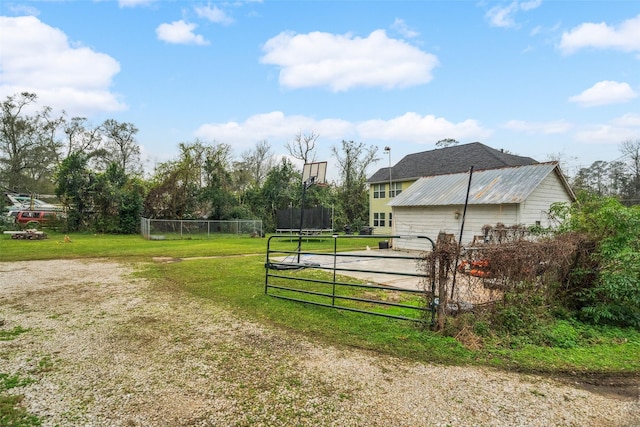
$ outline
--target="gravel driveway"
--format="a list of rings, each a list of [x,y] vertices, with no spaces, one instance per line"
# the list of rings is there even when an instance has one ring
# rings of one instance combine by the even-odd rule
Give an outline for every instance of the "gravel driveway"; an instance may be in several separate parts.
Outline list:
[[[0,263],[0,330],[13,330],[16,326],[29,329],[12,340],[0,342],[0,372],[33,379],[33,383],[9,391],[25,396],[23,403],[28,411],[41,417],[45,426],[469,426],[640,426],[640,402],[636,399],[596,393],[545,378],[472,367],[450,367],[409,362],[362,351],[325,346],[258,324],[251,323],[209,302],[131,277],[134,266],[99,260],[83,261],[58,260]]]

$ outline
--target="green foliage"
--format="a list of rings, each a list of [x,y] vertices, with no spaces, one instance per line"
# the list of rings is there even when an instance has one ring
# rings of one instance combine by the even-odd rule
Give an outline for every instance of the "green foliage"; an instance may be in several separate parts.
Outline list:
[[[21,395],[11,395],[4,392],[18,387],[23,387],[35,381],[28,378],[23,378],[18,375],[11,375],[0,372],[0,426],[24,427],[41,426],[41,420],[37,417],[26,412],[20,405],[23,398]]]
[[[104,173],[95,173],[88,168],[89,156],[78,152],[71,155],[61,163],[56,175],[57,188],[56,193],[68,209],[66,230],[73,231],[91,230],[100,232],[128,234],[137,232],[140,217],[142,210],[143,197],[145,190],[142,181],[134,176],[130,176],[116,163],[110,163]]]
[[[139,274],[151,280],[158,291],[188,292],[201,298],[205,298],[252,321],[267,323],[301,336],[339,346],[352,346],[421,361],[454,364],[488,364],[492,366],[541,372],[640,372],[640,331],[610,326],[596,326],[572,320],[569,312],[548,306],[548,313],[564,313],[558,326],[549,314],[535,320],[536,326],[527,326],[530,335],[515,335],[506,331],[499,334],[494,330],[496,320],[481,311],[464,315],[465,321],[451,327],[449,336],[419,328],[409,322],[398,321],[278,300],[264,295],[264,256],[267,240],[244,237],[223,237],[210,241],[147,241],[137,236],[70,234],[72,243],[61,244],[63,235],[51,234],[50,239],[34,242],[12,240],[6,236],[0,236],[0,262],[35,259],[107,258],[126,262],[139,262],[143,269]],[[537,300],[514,297],[510,302],[518,304],[526,319],[536,315],[538,309],[526,307]],[[340,241],[343,250],[362,250],[368,243],[367,239],[354,238]],[[156,256],[181,258],[196,257],[200,258],[177,263],[151,263],[150,259]],[[305,242],[305,250],[321,251],[332,239]],[[511,328],[519,324],[512,309],[501,316],[509,321]],[[38,362],[41,369],[50,367],[50,360],[45,357]],[[256,254],[252,256],[234,256],[241,254]],[[466,333],[469,340],[460,339]]]
[[[572,208],[568,225],[571,230],[586,234],[594,243],[594,250],[588,259],[589,263],[584,263],[573,273],[584,286],[575,293],[580,305],[581,316],[596,323],[608,323],[632,326],[640,328],[640,206],[625,207],[617,199],[583,196],[583,199]],[[585,276],[592,280],[585,281]]]
[[[0,330],[0,341],[7,341],[12,340],[16,337],[28,331],[28,329],[25,329],[19,326],[15,326],[12,330],[4,331],[6,330]]]
[[[376,156],[377,151],[377,147],[373,146],[365,147],[364,143],[359,143],[343,140],[340,149],[333,147],[332,152],[338,163],[340,175],[341,183],[336,196],[339,206],[339,211],[342,216],[338,222],[338,226],[350,224],[353,226],[358,220],[368,224],[369,211],[368,196],[366,185],[366,172],[369,165],[379,160]]]
[[[498,305],[495,310],[490,316],[490,320],[495,332],[504,338],[509,338],[513,342],[509,345],[518,345],[526,343],[539,344],[542,342],[540,335],[543,328],[553,320],[546,304],[546,296],[541,292],[530,291],[528,292],[522,292],[519,288],[506,293],[503,299]]]
[[[23,396],[7,395],[0,392],[0,426],[23,427],[41,426],[42,422],[39,418],[26,412],[20,405]]]
[[[61,147],[60,142],[55,138],[56,132],[62,122],[62,118],[51,117],[52,109],[47,106],[30,115],[26,114],[37,101],[37,94],[24,92],[9,96],[0,104],[0,187],[17,191],[44,192],[49,189],[51,172],[56,163],[58,151]]]
[[[67,229],[70,231],[77,231],[85,229],[89,226],[89,221],[93,206],[92,193],[95,182],[95,174],[88,168],[89,156],[78,152],[71,155],[62,161],[57,170],[55,175],[56,189],[56,194],[68,209],[67,222]]]
[[[34,380],[20,377],[19,375],[11,375],[4,373],[0,373],[0,391],[5,391],[13,388],[25,386],[34,382]]]
[[[577,347],[581,336],[572,323],[564,320],[559,320],[542,332],[549,346],[560,348],[573,348]]]
[[[279,209],[285,209],[292,205],[299,205],[301,194],[301,177],[289,160],[283,159],[280,164],[271,169],[267,174],[264,184],[260,189],[256,189],[247,193],[247,202],[251,207],[254,213],[263,220],[264,228],[267,232],[272,232],[276,230],[277,220],[276,214]]]

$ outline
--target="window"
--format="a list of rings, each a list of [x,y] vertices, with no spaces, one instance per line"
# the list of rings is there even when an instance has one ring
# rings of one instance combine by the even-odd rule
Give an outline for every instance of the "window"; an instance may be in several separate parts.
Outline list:
[[[389,213],[389,218],[388,225],[391,229],[392,225],[392,213]]]
[[[373,196],[375,199],[380,198],[385,198],[385,184],[376,184],[374,185]]]
[[[376,227],[384,227],[385,225],[385,213],[374,213],[373,216],[373,226]]]
[[[402,183],[396,182],[398,183],[391,183],[390,186],[390,197],[392,198],[398,195],[402,192]]]

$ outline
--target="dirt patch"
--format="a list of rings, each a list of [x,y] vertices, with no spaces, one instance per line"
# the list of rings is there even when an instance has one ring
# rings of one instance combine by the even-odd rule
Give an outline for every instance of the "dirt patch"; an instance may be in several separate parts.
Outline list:
[[[590,374],[592,375],[570,376],[559,378],[563,383],[605,396],[633,401],[640,401],[640,376],[636,375],[629,375],[625,376],[621,375],[601,374]]]
[[[45,261],[0,263],[0,329],[9,331],[17,327],[29,330],[8,341],[0,341],[0,371],[34,380],[30,384],[10,390],[23,396],[27,410],[43,418],[43,425],[144,426],[272,426],[288,425],[379,426],[453,425],[530,426],[567,425],[631,426],[640,424],[640,407],[637,394],[606,393],[598,384],[586,389],[584,384],[533,375],[522,375],[479,368],[437,366],[410,362],[359,351],[324,346],[246,321],[210,302],[133,277],[136,266],[98,260],[85,261]],[[638,384],[629,383],[630,391]]]

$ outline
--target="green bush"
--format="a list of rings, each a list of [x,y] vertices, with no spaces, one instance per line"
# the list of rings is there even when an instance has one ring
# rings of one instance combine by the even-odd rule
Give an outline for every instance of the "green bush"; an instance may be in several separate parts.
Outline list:
[[[607,323],[622,326],[640,327],[640,206],[625,207],[617,199],[585,196],[581,200],[572,207],[567,225],[570,230],[586,234],[593,243],[594,249],[584,261],[573,270],[573,279],[582,285],[576,289],[575,295],[582,318],[597,324]]]
[[[574,348],[578,346],[580,341],[580,334],[570,322],[563,320],[558,320],[547,329],[543,331],[543,335],[547,344],[552,347],[567,348]]]

